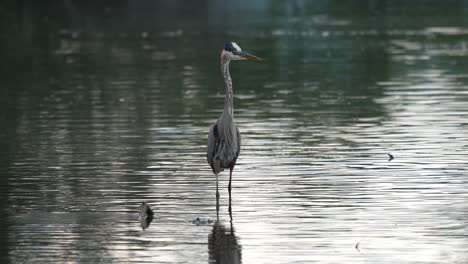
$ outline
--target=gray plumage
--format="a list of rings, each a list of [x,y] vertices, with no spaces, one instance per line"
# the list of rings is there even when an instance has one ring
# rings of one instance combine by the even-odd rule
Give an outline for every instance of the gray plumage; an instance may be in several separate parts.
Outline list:
[[[207,160],[216,176],[217,184],[217,197],[219,196],[218,189],[218,175],[223,169],[230,168],[230,177],[228,189],[230,195],[231,189],[231,184],[232,172],[240,152],[241,140],[240,134],[234,119],[233,100],[233,91],[232,82],[229,70],[230,61],[235,60],[259,60],[261,59],[245,52],[242,52],[239,46],[233,42],[227,42],[221,54],[221,69],[226,85],[226,90],[224,108],[223,112],[217,121],[211,127],[208,135]]]

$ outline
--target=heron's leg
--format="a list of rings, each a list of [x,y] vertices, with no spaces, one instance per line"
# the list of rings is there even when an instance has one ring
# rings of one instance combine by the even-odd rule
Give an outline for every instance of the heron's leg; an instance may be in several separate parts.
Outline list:
[[[215,160],[214,163],[214,170],[216,177],[216,195],[217,199],[219,198],[218,183],[218,175],[221,171],[221,167],[220,160]]]
[[[219,199],[219,198],[220,194],[219,196],[218,183],[218,174],[216,174],[216,198]]]
[[[219,213],[219,197],[220,197],[218,189],[218,174],[216,174],[216,206],[217,216]]]
[[[228,187],[229,195],[231,195],[231,183],[232,177],[233,167],[231,167],[230,170],[229,184]]]
[[[232,175],[233,167],[231,167],[230,170],[230,175],[228,188],[229,194],[229,212],[232,219],[232,215],[231,200],[231,183]]]
[[[231,194],[229,194],[229,206],[228,210],[231,218],[232,220],[232,211],[231,198]]]

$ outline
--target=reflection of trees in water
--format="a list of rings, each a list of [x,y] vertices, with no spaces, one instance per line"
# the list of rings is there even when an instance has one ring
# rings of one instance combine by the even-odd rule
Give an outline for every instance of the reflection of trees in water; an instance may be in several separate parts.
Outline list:
[[[220,221],[216,221],[211,232],[208,239],[209,245],[209,263],[242,263],[241,256],[241,246],[238,242],[237,238],[235,235],[234,228],[232,222],[230,228],[226,228]]]
[[[217,71],[218,51],[228,31],[235,25],[234,33],[257,33],[249,24],[238,19],[232,19],[232,13],[238,14],[246,1],[227,3],[228,7],[205,1],[190,3],[183,1],[103,1],[90,3],[70,0],[57,3],[53,1],[18,1],[14,4],[5,5],[5,24],[13,25],[10,36],[21,34],[26,36],[22,44],[5,42],[10,47],[25,46],[25,52],[36,46],[46,49],[55,49],[57,44],[63,42],[77,31],[79,35],[104,36],[105,40],[71,40],[79,44],[81,65],[80,69],[89,72],[104,71],[110,75],[119,76],[118,65],[108,65],[109,59],[114,59],[112,50],[117,50],[119,60],[134,69],[138,68],[138,87],[149,87],[148,80],[153,76],[158,76],[159,87],[150,87],[165,91],[167,98],[160,102],[162,111],[166,111],[170,114],[191,114],[194,110],[203,110],[213,105],[213,93],[222,93],[222,84]],[[437,1],[430,1],[424,5],[407,2],[395,4],[377,0],[373,1],[277,1],[253,3],[255,12],[262,21],[261,33],[271,38],[266,41],[260,39],[248,40],[250,49],[263,51],[269,62],[254,70],[265,70],[254,73],[250,72],[253,68],[241,69],[233,68],[234,73],[242,71],[237,89],[241,93],[255,88],[256,100],[280,95],[286,101],[285,106],[299,104],[307,111],[314,107],[327,111],[336,110],[346,115],[345,121],[331,118],[323,122],[342,124],[359,118],[378,117],[385,116],[385,110],[374,100],[382,97],[382,89],[374,85],[376,81],[385,81],[388,74],[388,56],[386,52],[386,36],[370,37],[349,35],[350,30],[385,29],[394,27],[395,23],[405,18],[405,12],[414,12],[418,14],[436,13],[439,19],[449,14],[456,18],[463,18],[463,1],[453,1],[441,8]],[[288,37],[269,36],[269,31],[290,31],[298,33]],[[23,60],[25,66],[32,57],[13,58],[4,65],[17,70],[14,61]],[[153,37],[164,35],[167,30],[177,37],[162,39]],[[139,38],[145,31],[151,40],[145,44]],[[55,58],[38,58],[37,65],[44,65],[38,61],[47,60],[49,67]],[[288,96],[276,94],[278,89],[291,91]],[[194,59],[194,51],[198,54],[203,53],[203,62]],[[154,48],[153,52],[139,50],[139,45]],[[332,37],[334,29],[342,33],[342,37]],[[309,31],[316,31],[317,37],[306,36]],[[58,39],[56,32],[69,32]],[[304,121],[317,118],[315,116],[305,116]],[[274,86],[281,82],[287,83],[286,87]],[[127,35],[128,39],[119,39],[120,34]],[[267,80],[271,80],[273,88],[263,87],[269,85]],[[139,89],[139,94],[144,94],[146,89]],[[164,63],[167,67],[153,67]],[[22,52],[12,52],[18,54],[29,54]],[[151,56],[160,57],[155,61]]]

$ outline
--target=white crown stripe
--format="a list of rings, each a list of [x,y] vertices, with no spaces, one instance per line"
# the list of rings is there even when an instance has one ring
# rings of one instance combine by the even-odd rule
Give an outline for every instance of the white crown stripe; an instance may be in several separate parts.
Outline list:
[[[234,42],[232,42],[233,47],[238,51],[242,51],[240,47]]]

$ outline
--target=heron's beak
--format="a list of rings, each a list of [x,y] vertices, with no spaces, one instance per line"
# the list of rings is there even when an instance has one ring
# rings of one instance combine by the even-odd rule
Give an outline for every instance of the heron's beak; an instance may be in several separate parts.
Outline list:
[[[263,60],[262,59],[258,57],[253,55],[246,52],[239,52],[239,54],[238,55],[243,58],[247,60],[259,61]]]

